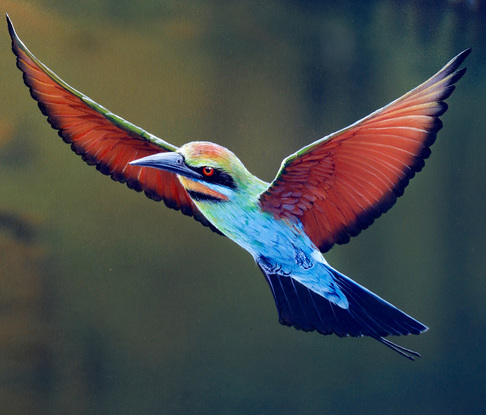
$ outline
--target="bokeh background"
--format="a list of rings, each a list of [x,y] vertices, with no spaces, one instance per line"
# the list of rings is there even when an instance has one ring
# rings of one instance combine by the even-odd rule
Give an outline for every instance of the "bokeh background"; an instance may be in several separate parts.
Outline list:
[[[474,48],[465,65],[470,68],[447,103],[451,106],[425,169],[414,179],[395,207],[348,245],[335,247],[326,257],[334,266],[431,327],[426,334],[398,339],[398,343],[422,352],[423,358],[412,363],[370,339],[340,338],[298,331],[279,325],[272,294],[248,253],[194,221],[115,182],[82,162],[49,126],[23,84],[11,52],[6,23],[2,23],[0,47],[0,414],[377,414],[439,414],[484,413],[486,378],[486,205],[486,4],[482,1],[270,1],[38,0],[0,0],[0,12],[8,12],[20,36],[34,54],[66,81],[122,117],[177,145],[193,140],[211,140],[232,149],[253,173],[270,182],[284,157],[312,141],[349,124],[384,105],[431,76],[462,49]]]

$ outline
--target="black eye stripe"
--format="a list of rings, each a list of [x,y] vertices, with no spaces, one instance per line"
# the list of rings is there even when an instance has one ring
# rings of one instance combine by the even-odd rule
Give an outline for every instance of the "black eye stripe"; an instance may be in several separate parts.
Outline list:
[[[200,192],[192,191],[189,190],[188,192],[191,198],[196,201],[207,202],[217,203],[222,201],[223,200],[217,197],[208,195]]]
[[[229,174],[218,168],[214,168],[214,172],[211,176],[204,175],[203,170],[206,167],[213,167],[211,166],[204,166],[202,167],[192,169],[204,176],[204,181],[211,183],[219,184],[226,187],[233,189],[237,187],[233,179]]]

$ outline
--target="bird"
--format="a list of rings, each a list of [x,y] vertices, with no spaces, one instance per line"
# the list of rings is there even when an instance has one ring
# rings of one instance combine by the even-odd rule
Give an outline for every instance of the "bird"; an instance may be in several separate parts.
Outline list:
[[[337,270],[322,256],[336,244],[344,244],[372,224],[374,220],[391,208],[415,174],[421,170],[442,125],[440,117],[449,108],[445,102],[467,69],[459,68],[470,52],[470,48],[461,52],[428,80],[392,102],[345,128],[312,142],[284,159],[273,181],[268,183],[253,175],[232,151],[210,141],[192,141],[177,147],[116,115],[66,83],[32,54],[17,35],[7,13],[8,28],[17,65],[32,96],[50,124],[77,155],[104,174],[151,198],[192,217],[215,232],[228,238],[250,253],[267,281],[277,308],[280,323],[301,330],[347,337],[369,336],[412,361],[421,354],[392,342],[387,336],[416,335],[426,331],[428,327]]]

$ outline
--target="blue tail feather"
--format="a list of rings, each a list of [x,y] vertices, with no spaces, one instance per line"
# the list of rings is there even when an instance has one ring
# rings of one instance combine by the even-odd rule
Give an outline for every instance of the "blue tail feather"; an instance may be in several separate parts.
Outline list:
[[[332,274],[334,281],[348,299],[349,307],[345,309],[338,306],[289,276],[276,273],[270,273],[267,267],[259,265],[271,288],[279,314],[279,320],[281,324],[291,326],[304,331],[317,331],[322,334],[335,334],[341,337],[346,336],[360,337],[367,336],[374,338],[407,358],[414,360],[411,355],[420,356],[417,352],[399,346],[384,338],[385,336],[394,335],[420,334],[429,328],[370,291],[330,267],[328,269]]]

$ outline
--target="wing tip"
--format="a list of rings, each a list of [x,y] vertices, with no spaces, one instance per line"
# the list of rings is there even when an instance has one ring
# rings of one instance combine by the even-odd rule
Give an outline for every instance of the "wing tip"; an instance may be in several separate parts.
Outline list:
[[[451,84],[455,84],[457,82],[463,77],[467,70],[467,67],[463,67],[463,68],[458,69],[453,75],[451,78]]]
[[[436,74],[440,76],[442,73],[443,77],[440,78],[446,77],[452,74],[449,84],[453,84],[459,80],[465,73],[467,68],[458,69],[470,54],[472,49],[469,48],[464,50],[457,55],[453,58],[446,64],[445,63],[444,67]]]
[[[451,70],[454,70],[458,68],[465,60],[470,54],[472,50],[472,48],[467,48],[454,57],[449,63],[453,69]]]
[[[12,22],[7,12],[6,14],[6,18],[8,29],[9,35],[11,39],[11,48],[13,53],[19,58],[19,55],[17,50],[19,42],[20,43],[21,42],[16,32]],[[17,65],[18,67],[18,63],[17,61]]]
[[[18,61],[20,58],[18,49],[26,50],[27,49],[17,34],[13,24],[7,12],[6,14],[6,18],[8,29],[9,35],[11,39],[11,49],[13,53],[17,56],[17,66],[19,66],[19,61]]]
[[[8,27],[8,30],[11,37],[17,37],[15,31],[13,24],[8,14],[8,12],[6,12],[6,19]]]

